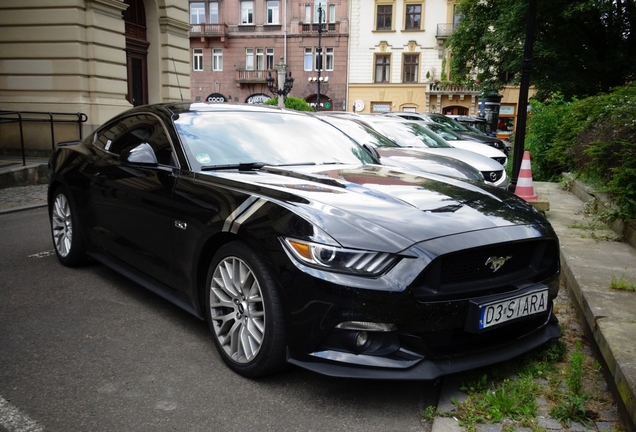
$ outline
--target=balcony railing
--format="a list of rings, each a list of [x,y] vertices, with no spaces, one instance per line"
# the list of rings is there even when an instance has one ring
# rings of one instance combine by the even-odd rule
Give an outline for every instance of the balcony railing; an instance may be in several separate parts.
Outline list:
[[[447,24],[441,23],[443,24],[437,24],[437,29],[436,38],[441,38],[445,39],[447,38],[453,33],[455,26],[454,24]]]
[[[224,22],[223,24],[193,24],[190,32],[190,36],[201,37],[216,37],[225,36],[227,33],[227,26]]]
[[[318,33],[318,31],[320,24],[316,23],[299,23],[301,33]],[[323,29],[322,28],[323,33],[339,33],[339,21],[334,23],[322,23]]]
[[[246,70],[241,68],[236,70],[236,83],[267,83],[267,77],[270,72],[275,78],[277,71],[273,70]]]
[[[469,84],[463,85],[448,83],[429,83],[429,93],[436,94],[477,94],[481,92],[480,86],[476,84]]]

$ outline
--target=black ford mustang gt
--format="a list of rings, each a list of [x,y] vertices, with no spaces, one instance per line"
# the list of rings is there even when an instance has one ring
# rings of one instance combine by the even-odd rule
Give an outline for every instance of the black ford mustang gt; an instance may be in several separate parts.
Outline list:
[[[371,155],[334,127],[313,116],[268,107],[178,103],[137,107],[117,116],[82,141],[59,146],[50,159],[49,206],[53,241],[58,258],[66,266],[80,265],[90,256],[207,321],[221,357],[235,372],[251,378],[273,373],[289,363],[331,376],[388,379],[428,379],[509,359],[561,335],[551,303],[558,290],[559,258],[557,236],[543,216],[514,195],[495,187],[378,165]]]

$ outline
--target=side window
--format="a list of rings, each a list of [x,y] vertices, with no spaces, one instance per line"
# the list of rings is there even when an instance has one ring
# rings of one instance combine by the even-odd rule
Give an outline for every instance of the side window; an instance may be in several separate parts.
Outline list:
[[[126,117],[98,131],[95,136],[94,143],[96,146],[110,153],[118,155],[125,149],[131,148],[143,143],[147,143],[153,148],[159,164],[166,165],[177,166],[173,150],[164,127],[158,119],[152,115],[142,114]]]

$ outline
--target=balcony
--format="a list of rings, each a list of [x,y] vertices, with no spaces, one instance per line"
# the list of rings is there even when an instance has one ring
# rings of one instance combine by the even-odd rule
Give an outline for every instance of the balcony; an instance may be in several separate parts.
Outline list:
[[[445,40],[453,33],[455,26],[454,24],[447,24],[441,23],[443,24],[437,24],[437,28],[436,37],[439,40]]]
[[[313,33],[317,34],[320,24],[316,23],[299,23],[299,32],[302,34],[309,34]],[[322,23],[323,29],[322,28],[323,33],[339,33],[340,22],[336,22],[334,23]]]
[[[429,83],[428,94],[459,95],[477,95],[481,93],[480,85],[474,84],[461,85],[449,83],[438,83]]]
[[[267,79],[269,72],[275,77],[278,71],[274,70],[246,70],[242,68],[236,68],[236,77],[235,82],[240,85],[241,84],[267,84]]]
[[[205,43],[206,49],[209,45],[209,40],[212,39],[219,38],[221,42],[223,42],[224,46],[227,47],[228,41],[227,32],[228,34],[228,29],[227,24],[224,23],[220,24],[193,24],[190,33],[190,38],[195,38],[200,37],[201,41]]]

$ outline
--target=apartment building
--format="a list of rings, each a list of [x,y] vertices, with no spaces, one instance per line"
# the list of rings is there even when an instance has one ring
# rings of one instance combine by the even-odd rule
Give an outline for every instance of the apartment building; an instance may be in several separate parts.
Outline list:
[[[195,101],[261,103],[273,96],[267,80],[270,75],[277,81],[277,65],[284,64],[294,80],[289,95],[301,98],[316,106],[320,87],[320,105],[322,110],[343,110],[345,106],[348,38],[348,0],[307,0],[303,1],[281,0],[224,0],[189,0],[191,65],[191,99]]]
[[[456,2],[451,0],[350,0],[350,38],[348,72],[348,111],[379,113],[391,111],[415,111],[475,115],[477,111],[479,90],[476,85],[460,86],[448,84],[444,78],[448,78],[447,62],[451,55],[444,47],[445,42],[452,32],[456,16],[455,10]]]

